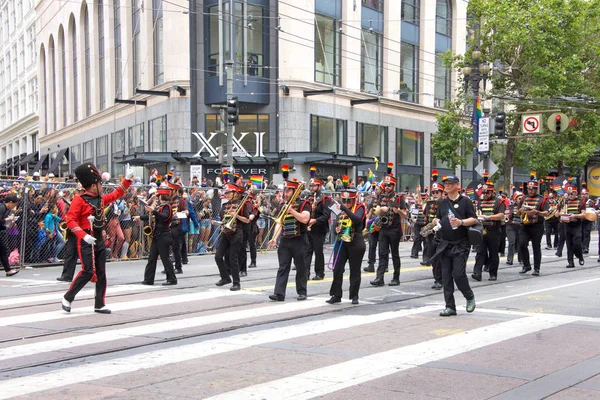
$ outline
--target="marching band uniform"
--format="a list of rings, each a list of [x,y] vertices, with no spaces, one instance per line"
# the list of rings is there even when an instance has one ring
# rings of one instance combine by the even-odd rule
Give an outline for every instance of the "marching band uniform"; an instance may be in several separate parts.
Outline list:
[[[375,272],[374,264],[376,260],[377,250],[379,238],[379,228],[372,225],[374,211],[379,195],[381,195],[383,188],[381,185],[377,185],[375,189],[375,198],[371,200],[368,206],[367,224],[368,232],[369,247],[368,254],[368,266],[362,269],[367,272]]]
[[[173,244],[172,246],[175,263],[175,274],[182,274],[182,247],[185,246],[185,235],[182,230],[182,225],[181,220],[175,215],[179,212],[185,212],[187,208],[186,202],[178,195],[180,186],[168,182],[168,187],[173,191],[171,205],[173,217],[171,219],[171,223],[170,228],[171,228]]]
[[[528,243],[531,242],[533,248],[534,268],[532,275],[538,276],[540,270],[542,254],[541,253],[541,242],[543,235],[543,227],[544,218],[547,214],[549,206],[548,202],[541,196],[537,194],[538,184],[537,180],[530,180],[527,184],[528,195],[522,200],[521,207],[521,212],[525,212],[528,217],[528,224],[522,218],[522,224],[519,233],[519,243],[520,253],[522,257],[523,267],[519,273],[524,274],[531,270],[531,263],[529,255]],[[523,210],[523,206],[527,206],[531,207],[531,211]]]
[[[582,229],[582,254],[589,254],[589,248],[591,237],[591,233],[593,226],[593,221],[589,221],[585,218],[581,221]],[[589,198],[589,192],[585,187],[581,191],[581,198],[583,206],[584,212],[586,208],[593,208],[594,206],[593,202]]]
[[[552,237],[554,234],[554,248],[558,248],[559,224],[559,218],[557,214],[553,217],[549,218],[545,220],[546,249],[546,250],[550,250],[553,248],[552,243]],[[548,200],[549,204],[549,208],[558,208],[558,201],[556,197],[556,193],[552,191],[549,195]]]
[[[329,230],[329,220],[331,213],[329,208],[331,204],[331,198],[321,194],[321,189],[323,185],[322,181],[318,179],[311,179],[310,185],[311,195],[308,200],[311,204],[311,219],[309,222],[305,258],[305,264],[307,271],[307,278],[310,278],[310,273],[313,251],[315,255],[315,274],[312,280],[323,280],[325,273],[325,262],[323,248],[326,236]]]
[[[104,208],[124,195],[131,184],[134,176],[133,170],[128,168],[126,177],[112,193],[101,195],[101,174],[93,164],[86,163],[79,166],[75,171],[77,178],[84,188],[88,188],[83,195],[75,196],[66,217],[67,226],[76,237],[78,254],[81,261],[82,267],[63,298],[62,307],[66,312],[71,312],[71,305],[77,294],[89,281],[96,282],[95,307],[95,312],[109,314],[110,310],[105,308],[105,298],[107,281],[105,272],[106,254],[106,246],[102,234],[106,224]],[[97,185],[98,194],[90,190],[93,185]]]
[[[216,286],[222,286],[234,282],[230,289],[232,291],[237,291],[241,289],[240,283],[239,262],[239,248],[242,242],[243,236],[242,228],[238,225],[240,221],[237,217],[234,222],[236,227],[232,230],[225,228],[225,225],[230,221],[241,202],[239,198],[235,198],[244,192],[243,188],[234,184],[229,183],[225,185],[225,194],[233,193],[233,199],[222,205],[220,216],[220,220],[223,221],[221,238],[218,245],[215,255],[215,260],[218,267],[221,279],[216,284]],[[248,218],[247,208],[242,206],[238,215],[240,217]]]
[[[482,188],[483,199],[478,203],[478,209],[481,213],[480,219],[483,226],[483,240],[477,247],[476,259],[473,273],[471,277],[479,282],[482,278],[482,269],[485,264],[488,268],[490,277],[489,281],[496,281],[499,264],[499,249],[501,234],[501,222],[504,218],[505,205],[503,201],[495,196],[494,186],[492,182],[488,181]]]
[[[352,304],[358,304],[358,296],[361,280],[361,272],[360,268],[366,247],[362,232],[365,221],[366,211],[364,204],[356,204],[357,200],[358,202],[356,189],[348,189],[341,192],[341,198],[342,202],[340,207],[344,214],[338,221],[339,224],[336,230],[338,234],[338,240],[337,251],[334,246],[335,258],[333,276],[333,281],[330,290],[331,298],[326,302],[332,304],[341,302],[342,292],[343,275],[345,271],[346,262],[349,262],[350,276],[349,297],[352,301]],[[346,228],[343,227],[345,219],[351,220],[351,226]]]
[[[377,201],[375,214],[382,207],[386,207],[389,209],[385,213],[381,211],[379,217],[387,218],[387,224],[381,226],[379,233],[379,266],[378,264],[376,279],[369,283],[374,286],[384,286],[384,275],[389,262],[389,254],[391,250],[393,264],[394,269],[393,278],[388,286],[398,286],[399,283],[401,263],[399,253],[399,244],[402,233],[400,216],[397,210],[407,210],[406,202],[403,197],[396,194],[394,190],[397,182],[396,178],[388,174],[384,179],[385,190],[384,194],[380,195]]]
[[[506,232],[508,243],[507,259],[506,264],[513,265],[514,256],[517,252],[517,262],[522,262],[520,253],[519,252],[519,232],[521,227],[520,206],[521,197],[523,196],[521,192],[515,192],[513,203],[509,206],[508,223],[506,226]]]
[[[442,288],[442,274],[441,263],[439,258],[431,260],[433,256],[436,252],[441,238],[441,232],[433,232],[426,237],[427,246],[422,265],[427,265],[431,263],[434,281],[434,285],[430,288],[438,290]],[[431,192],[434,199],[427,201],[424,212],[427,219],[427,223],[432,223],[436,217],[439,204],[443,197],[444,185],[436,182],[432,184]],[[442,192],[439,194],[436,192]]]
[[[170,227],[173,211],[170,203],[167,201],[159,205],[151,212],[154,221],[152,228],[152,241],[150,247],[148,261],[145,270],[144,279],[141,283],[145,285],[153,285],[154,283],[156,268],[159,255],[166,274],[166,282],[163,282],[163,286],[176,285],[177,281],[173,265],[169,257],[169,251],[171,246],[173,246],[173,239]],[[162,188],[157,190],[157,195],[171,196],[171,190],[167,188]],[[151,216],[145,215],[138,218],[143,221],[149,221]]]
[[[295,203],[290,205],[284,219],[284,226],[277,226],[276,231],[269,243],[269,247],[274,247],[280,234],[282,237],[277,251],[279,264],[274,292],[269,298],[274,301],[284,301],[292,260],[293,260],[296,267],[296,290],[298,295],[297,300],[305,300],[307,297],[307,276],[305,261],[306,252],[305,249],[305,237],[307,230],[307,224],[310,219],[311,208],[310,203],[306,200],[297,200]],[[289,188],[295,191],[299,189],[300,182],[286,181],[284,189],[287,193]],[[297,213],[296,216],[290,212],[292,210]],[[307,220],[302,222],[298,218]],[[288,207],[286,202],[283,207]],[[291,199],[292,195],[288,198]]]
[[[566,207],[566,213],[560,213],[560,217],[565,226],[565,238],[567,249],[567,259],[568,263],[566,268],[575,268],[573,257],[574,256],[579,259],[579,265],[584,265],[585,261],[583,256],[582,247],[582,219],[584,219],[585,201],[577,197],[577,188],[573,186],[568,186],[567,191],[568,197],[565,201]]]
[[[251,191],[248,196],[252,203],[252,207],[251,209],[249,218],[253,216],[250,223],[249,248],[250,252],[251,262],[248,268],[256,268],[257,251],[256,244],[256,240],[258,233],[259,229],[257,225],[261,213],[259,208],[254,203],[255,195]]]
[[[237,222],[238,226],[242,231],[242,240],[241,245],[239,249],[239,258],[238,265],[239,263],[240,276],[244,277],[247,276],[247,249],[250,236],[251,225],[249,220],[247,223],[239,220]],[[253,207],[252,199],[248,196],[244,203],[243,207],[240,213],[240,215],[249,217]]]
[[[416,202],[414,206],[417,211],[417,215],[416,220],[413,225],[413,243],[411,251],[411,258],[418,258],[419,252],[423,252],[423,260],[425,260],[427,251],[427,243],[420,234],[421,229],[426,225],[424,213],[424,207],[422,201],[426,199],[428,195],[426,192],[420,194],[421,198],[420,201]]]

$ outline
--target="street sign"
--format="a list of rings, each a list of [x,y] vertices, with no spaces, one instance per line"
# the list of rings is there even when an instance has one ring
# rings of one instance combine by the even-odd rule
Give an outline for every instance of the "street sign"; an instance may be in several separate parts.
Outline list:
[[[490,118],[488,117],[484,117],[479,119],[479,124],[478,151],[481,153],[490,151],[489,150]]]
[[[202,180],[202,165],[190,165],[190,181],[195,176],[197,177],[199,182]]]
[[[522,134],[535,134],[540,133],[541,124],[540,123],[541,119],[541,115],[538,114],[534,115],[522,115]]]
[[[488,164],[488,171],[487,171],[490,177],[494,175],[498,170],[498,166],[490,159],[489,158],[487,162]],[[482,178],[485,171],[484,168],[484,160],[482,160],[476,167],[475,170]]]
[[[548,118],[547,125],[550,132],[556,132],[557,118],[557,116],[560,116],[561,126],[560,133],[564,132],[569,126],[570,122],[569,118],[566,114],[562,113],[554,113]]]

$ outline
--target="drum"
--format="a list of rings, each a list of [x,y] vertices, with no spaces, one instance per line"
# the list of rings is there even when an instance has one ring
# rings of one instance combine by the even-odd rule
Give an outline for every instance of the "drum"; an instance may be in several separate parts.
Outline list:
[[[598,218],[598,216],[595,209],[591,208],[586,208],[584,215],[585,215],[585,219],[592,222],[597,220]]]

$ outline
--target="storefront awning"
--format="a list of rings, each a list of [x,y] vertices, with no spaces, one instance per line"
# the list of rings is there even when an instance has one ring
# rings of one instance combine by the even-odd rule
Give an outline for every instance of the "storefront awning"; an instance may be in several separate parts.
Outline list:
[[[45,155],[41,155],[35,167],[34,166],[34,171],[37,172],[41,170],[43,165],[47,159],[48,158],[48,154],[43,154]]]
[[[4,163],[0,165],[0,171],[6,171],[6,163]]]
[[[50,166],[48,170],[48,173],[58,173],[58,168],[61,163],[64,156],[68,149],[69,148],[66,148],[59,150],[56,157]]]
[[[306,163],[318,165],[326,165],[348,167],[352,167],[373,164],[375,160],[371,157],[364,157],[356,155],[343,155],[335,153],[307,152],[288,152],[287,156],[294,159],[295,162],[302,163]]]
[[[36,152],[30,153],[20,160],[20,165],[25,165],[29,163],[33,163],[38,155],[39,152],[37,150]]]
[[[12,168],[13,164],[13,160],[12,159],[10,159],[8,160],[7,161],[5,166],[7,170],[8,169]]]
[[[172,153],[168,152],[153,152],[149,153],[136,153],[129,155],[125,155],[115,162],[121,164],[129,164],[132,166],[142,166],[151,164],[170,163],[174,161]]]

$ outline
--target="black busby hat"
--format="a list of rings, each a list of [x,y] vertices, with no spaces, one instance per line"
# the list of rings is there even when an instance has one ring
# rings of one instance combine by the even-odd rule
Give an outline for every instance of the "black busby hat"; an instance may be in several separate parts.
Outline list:
[[[97,182],[101,182],[101,174],[94,164],[88,163],[84,163],[76,168],[75,173],[77,178],[84,188],[86,188]]]

